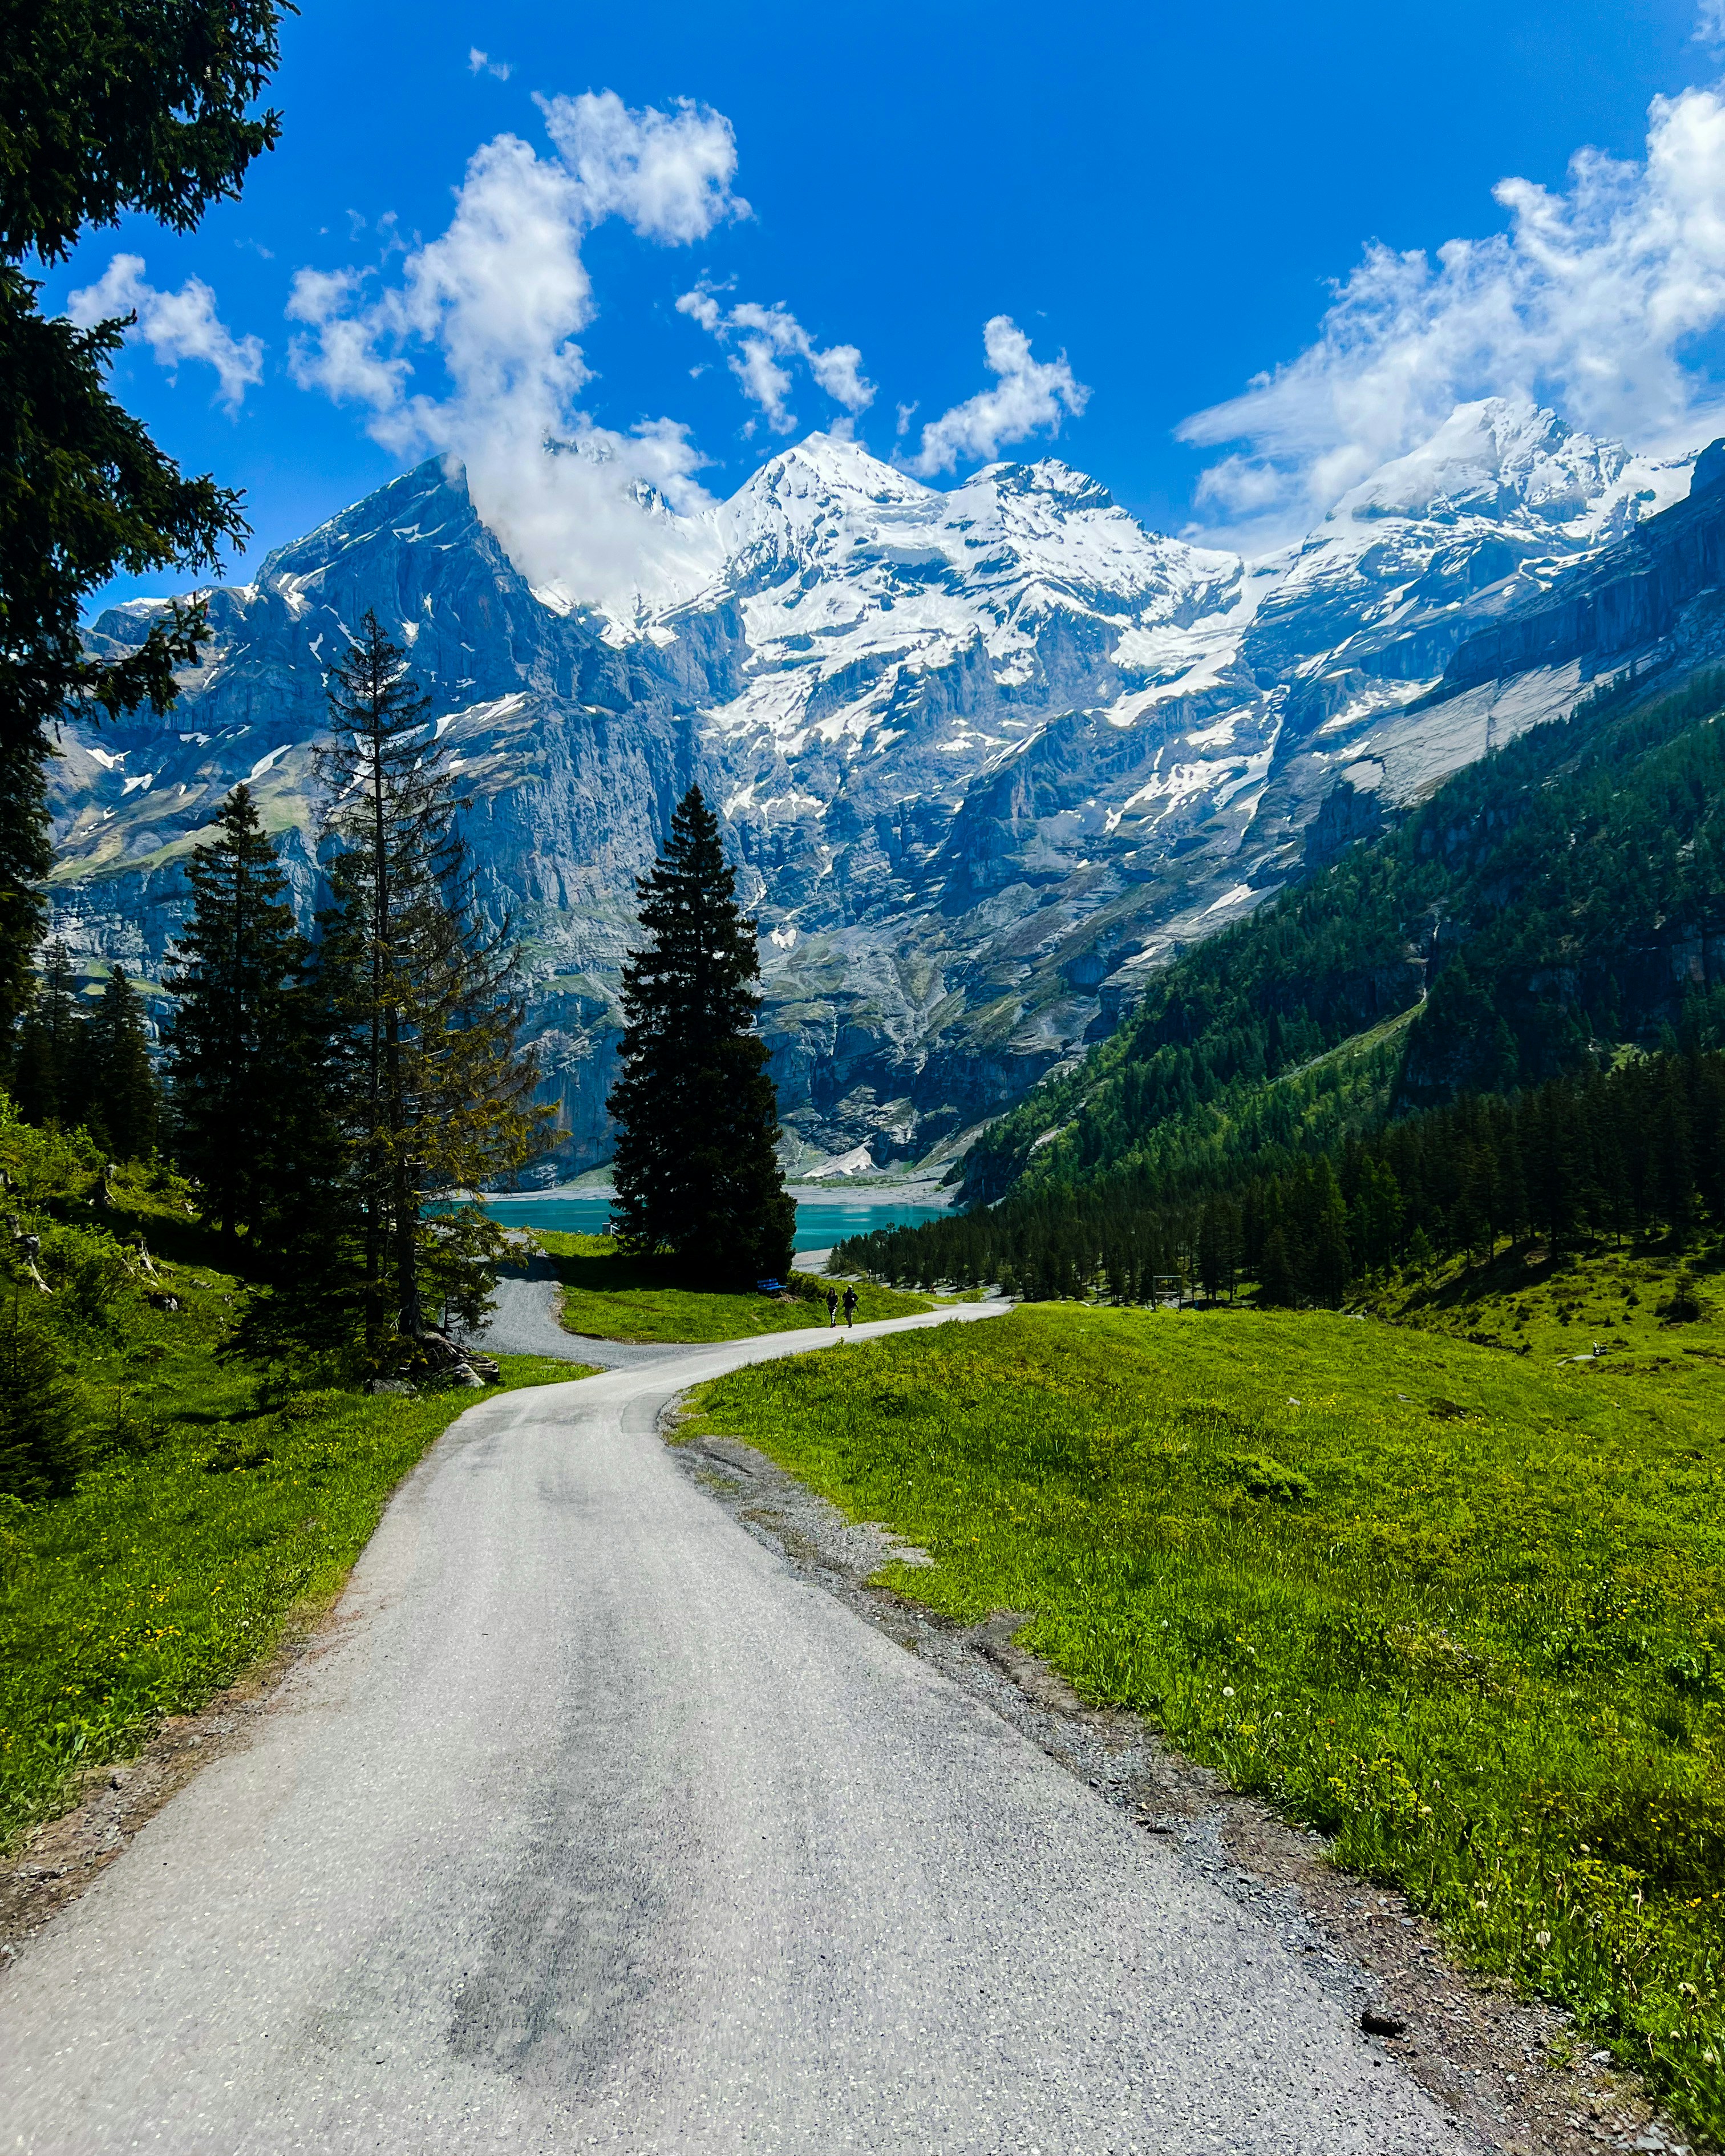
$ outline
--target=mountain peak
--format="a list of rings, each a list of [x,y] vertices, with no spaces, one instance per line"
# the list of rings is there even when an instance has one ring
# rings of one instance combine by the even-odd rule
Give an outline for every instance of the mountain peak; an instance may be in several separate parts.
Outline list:
[[[1429,439],[1384,465],[1343,495],[1324,519],[1326,525],[1394,518],[1449,519],[1459,514],[1499,516],[1514,503],[1554,521],[1568,521],[1610,486],[1628,459],[1621,444],[1576,434],[1553,412],[1527,401],[1492,398],[1458,405]]]
[[[1692,459],[1687,456],[1661,459],[1632,454],[1621,442],[1574,429],[1554,412],[1528,399],[1495,397],[1459,404],[1427,440],[1387,463],[1341,497],[1312,537],[1321,541],[1349,527],[1409,520],[1441,526],[1477,521],[1522,524],[1532,534],[1544,530],[1584,540],[1604,540],[1682,496]]]
[[[730,499],[729,507],[752,495],[776,493],[813,483],[838,494],[860,494],[872,499],[927,498],[937,491],[898,468],[875,456],[865,444],[850,436],[816,430],[771,458],[752,475]]]
[[[998,462],[982,468],[967,485],[971,487],[988,487],[1003,498],[1016,495],[1046,495],[1063,511],[1107,510],[1117,506],[1111,491],[1097,480],[1058,459],[1050,458],[1030,462]]]

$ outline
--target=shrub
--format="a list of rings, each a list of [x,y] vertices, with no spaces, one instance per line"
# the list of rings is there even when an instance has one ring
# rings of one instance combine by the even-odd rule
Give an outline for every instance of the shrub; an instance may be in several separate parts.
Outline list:
[[[116,1305],[131,1276],[124,1255],[116,1240],[105,1231],[65,1225],[50,1227],[42,1235],[40,1268],[56,1300],[54,1315],[58,1322],[94,1331],[105,1331],[111,1322]]]
[[[1691,1280],[1686,1277],[1679,1280],[1670,1296],[1656,1306],[1656,1316],[1661,1322],[1670,1325],[1698,1322],[1707,1313],[1706,1306]]]
[[[9,1311],[0,1316],[0,1492],[28,1501],[62,1494],[71,1488],[81,1463],[74,1396],[64,1373],[54,1345],[33,1313],[26,1314],[20,1291],[14,1290]]]
[[[1308,1477],[1297,1471],[1286,1468],[1266,1454],[1232,1455],[1224,1463],[1227,1478],[1242,1486],[1249,1494],[1281,1504],[1301,1504],[1311,1502],[1315,1492]]]

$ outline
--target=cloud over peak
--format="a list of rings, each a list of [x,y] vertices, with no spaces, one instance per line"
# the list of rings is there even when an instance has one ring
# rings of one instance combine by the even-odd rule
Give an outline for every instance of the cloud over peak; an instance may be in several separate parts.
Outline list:
[[[1084,409],[1091,392],[1076,379],[1064,351],[1053,362],[1038,362],[1033,357],[1029,338],[1009,316],[999,314],[985,323],[983,336],[985,362],[997,382],[926,424],[911,469],[924,477],[955,468],[964,459],[993,459],[1000,447],[1041,430],[1058,435],[1063,415],[1078,416]]]
[[[610,91],[538,100],[557,155],[545,157],[513,133],[496,136],[470,158],[447,230],[406,254],[394,283],[363,271],[300,270],[287,310],[304,330],[290,351],[295,381],[367,409],[369,431],[398,454],[436,449],[464,465],[473,501],[531,582],[572,601],[594,601],[620,610],[665,595],[687,567],[665,559],[665,519],[644,516],[639,497],[644,485],[680,510],[704,505],[687,432],[671,419],[646,421],[626,434],[598,426],[576,401],[591,376],[577,340],[593,315],[591,281],[580,251],[587,232],[611,216],[661,244],[688,244],[747,208],[730,189],[737,163],[734,134],[724,116],[685,100],[674,111],[634,110]],[[442,364],[443,393],[413,393],[415,364],[431,354]]]
[[[1432,434],[1457,405],[1491,395],[1552,404],[1581,427],[1654,449],[1700,434],[1721,393],[1693,357],[1697,341],[1725,321],[1725,104],[1717,90],[1697,89],[1652,101],[1644,162],[1616,160],[1590,148],[1576,153],[1562,191],[1509,177],[1493,191],[1509,218],[1509,229],[1480,240],[1453,239],[1429,254],[1373,243],[1350,276],[1337,285],[1315,341],[1295,358],[1255,378],[1241,394],[1189,417],[1178,430],[1183,439],[1205,447],[1239,444],[1202,475],[1199,504],[1232,525],[1296,531],[1371,471]]]
[[[860,350],[850,344],[819,348],[783,302],[767,307],[745,301],[727,308],[705,283],[679,298],[676,307],[729,349],[728,363],[747,398],[759,407],[774,433],[789,433],[797,420],[788,406],[793,379],[782,361],[798,360],[805,366],[817,386],[854,418],[872,404],[876,391],[863,375]]]

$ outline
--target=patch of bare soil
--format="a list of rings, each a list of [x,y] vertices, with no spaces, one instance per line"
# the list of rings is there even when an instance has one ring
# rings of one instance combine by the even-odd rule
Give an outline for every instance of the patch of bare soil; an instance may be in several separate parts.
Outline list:
[[[839,1596],[868,1621],[978,1697],[1147,1832],[1165,1838],[1177,1859],[1256,1914],[1377,2042],[1445,2107],[1455,2123],[1502,2156],[1591,2156],[1603,2148],[1689,2155],[1688,2134],[1658,2113],[1639,2081],[1579,2035],[1566,2013],[1466,1969],[1451,1958],[1442,1932],[1394,1895],[1334,1866],[1323,1838],[1284,1821],[1263,1803],[1234,1794],[1220,1777],[1169,1751],[1149,1727],[1129,1713],[1090,1709],[1058,1673],[1014,1644],[1027,1618],[1005,1611],[974,1627],[959,1627],[868,1579],[889,1561],[929,1562],[880,1526],[853,1523],[752,1447],[731,1437],[706,1436],[673,1445],[684,1470],[803,1577]]]

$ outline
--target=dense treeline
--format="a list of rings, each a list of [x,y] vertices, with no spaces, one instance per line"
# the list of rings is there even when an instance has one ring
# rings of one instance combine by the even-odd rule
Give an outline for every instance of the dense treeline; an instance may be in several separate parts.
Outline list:
[[[84,1009],[72,955],[63,941],[56,940],[44,953],[41,984],[18,1036],[13,1084],[21,1112],[28,1122],[85,1127],[98,1149],[119,1162],[147,1158],[156,1145],[162,1103],[150,1052],[147,1026],[140,998],[122,969],[113,967],[94,1009]]]
[[[1282,1161],[1221,1187],[1197,1172],[1179,1183],[1128,1172],[1072,1186],[1029,1186],[993,1208],[841,1244],[836,1263],[905,1286],[999,1282],[1031,1300],[1081,1295],[1096,1288],[1130,1303],[1189,1289],[1230,1295],[1244,1279],[1256,1282],[1260,1301],[1336,1303],[1360,1277],[1445,1256],[1487,1260],[1503,1240],[1540,1240],[1558,1251],[1588,1240],[1670,1233],[1681,1240],[1702,1220],[1725,1223],[1725,1054],[1691,1049],[1635,1057],[1609,1071],[1560,1077],[1509,1098],[1472,1096],[1406,1116],[1310,1158]]]
[[[1692,982],[1715,984],[1708,933],[1725,927],[1725,738],[1715,721],[1725,701],[1725,677],[1710,673],[1661,696],[1626,681],[1587,699],[1566,721],[1539,727],[1454,778],[1385,838],[1363,846],[1248,921],[1188,952],[1152,979],[1140,1011],[1074,1074],[1039,1088],[981,1139],[967,1168],[966,1199],[990,1201],[1024,1179],[1062,1184],[1154,1164],[1166,1122],[1272,1081],[1346,1039],[1417,1006],[1386,1112],[1538,1084],[1600,1060],[1601,1048],[1656,1045]]]
[[[311,939],[299,932],[275,846],[247,787],[236,788],[187,866],[192,904],[169,970],[173,1003],[162,1029],[167,1100],[161,1099],[137,994],[117,968],[86,1017],[70,952],[51,945],[9,1059],[11,1089],[24,1123],[123,1162],[160,1156],[189,1178],[230,1266],[255,1283],[235,1344],[259,1358],[324,1357],[334,1373],[392,1381],[452,1367],[455,1353],[439,1328],[483,1318],[505,1237],[478,1207],[442,1204],[441,1194],[507,1176],[531,1156],[549,1111],[532,1105],[537,1067],[519,1047],[506,927],[485,923],[477,906],[449,752],[429,736],[427,706],[401,652],[370,615],[330,675],[331,738],[320,763],[330,899]],[[56,1210],[52,1200],[14,1223],[10,1270],[39,1298],[57,1292],[33,1262]],[[14,1296],[13,1331],[58,1316],[58,1308]]]

